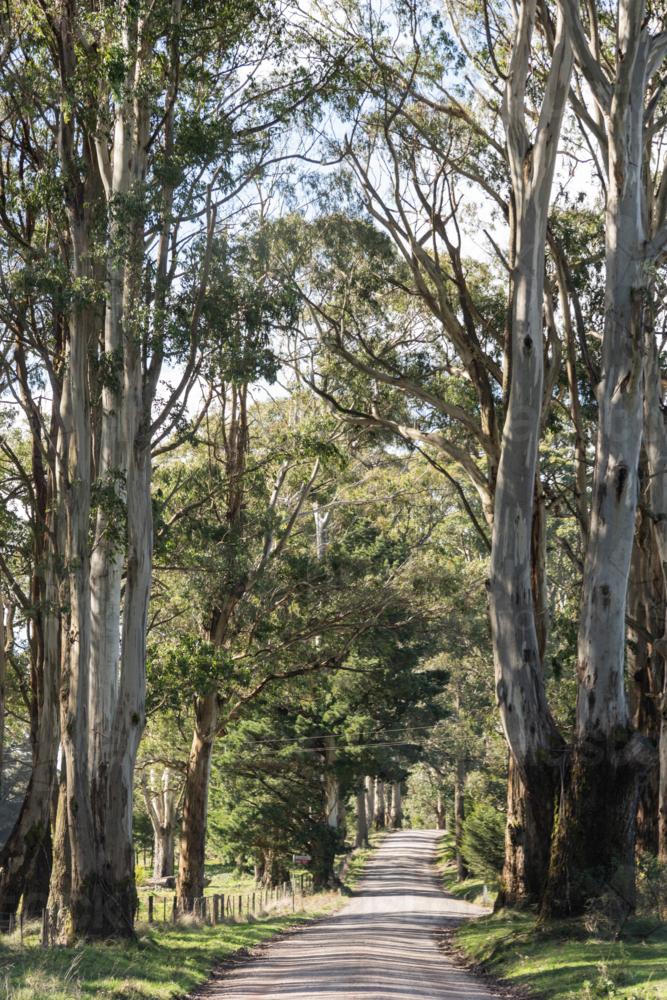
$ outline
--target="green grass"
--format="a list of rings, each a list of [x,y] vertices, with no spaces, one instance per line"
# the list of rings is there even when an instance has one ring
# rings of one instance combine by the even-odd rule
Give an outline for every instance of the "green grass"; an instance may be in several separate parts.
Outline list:
[[[483,901],[483,888],[486,883],[490,902],[494,903],[498,890],[498,881],[490,879],[486,880],[472,876],[461,882],[457,882],[457,871],[453,858],[455,854],[455,843],[453,834],[446,833],[439,844],[437,866],[440,872],[445,888],[456,898],[481,905]]]
[[[22,948],[18,932],[0,936],[0,1000],[166,1000],[183,996],[207,979],[214,966],[241,948],[255,946],[303,919],[329,915],[343,905],[361,876],[365,863],[385,834],[371,834],[371,849],[355,851],[350,859],[342,893],[326,892],[297,899],[297,913],[291,914],[291,896],[254,917],[229,920],[215,927],[206,927],[184,918],[175,924],[161,922],[162,906],[156,900],[155,909],[156,923],[137,922],[137,943],[109,941],[103,944],[81,944],[73,948],[57,947],[43,952],[39,945],[39,923],[27,925]],[[232,888],[245,889],[245,885],[235,882]],[[223,883],[226,892],[230,884]],[[223,891],[212,886],[212,891]]]
[[[588,932],[583,921],[567,921],[537,927],[534,915],[526,912],[500,911],[502,912],[466,922],[456,933],[456,945],[469,958],[481,964],[488,971],[514,984],[531,990],[550,1000],[661,1000],[667,996],[667,925],[651,918],[636,918],[627,922],[615,940],[606,940]]]

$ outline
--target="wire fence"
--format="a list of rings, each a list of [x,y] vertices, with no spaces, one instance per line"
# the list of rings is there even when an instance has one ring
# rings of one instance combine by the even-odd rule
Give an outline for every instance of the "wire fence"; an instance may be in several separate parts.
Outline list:
[[[296,877],[294,885],[291,880],[272,887],[261,887],[252,892],[215,894],[198,897],[159,896],[151,895],[142,900],[138,900],[134,915],[136,921],[144,921],[152,924],[162,922],[175,924],[182,919],[208,926],[213,926],[257,914],[271,906],[299,895],[303,897],[313,893],[313,878],[309,873]],[[22,945],[29,926],[33,933],[36,925],[40,928],[40,944],[44,950],[60,944],[61,930],[59,918],[68,911],[59,912],[56,907],[44,907],[41,911],[41,927],[40,916],[23,911],[0,912],[0,934],[13,935],[19,932]]]

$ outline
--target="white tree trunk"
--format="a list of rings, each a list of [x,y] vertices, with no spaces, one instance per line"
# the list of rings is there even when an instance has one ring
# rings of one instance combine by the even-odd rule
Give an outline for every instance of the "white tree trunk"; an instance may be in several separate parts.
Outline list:
[[[401,782],[393,782],[392,787],[391,825],[393,829],[398,829],[402,828],[403,813],[402,808],[402,803]]]
[[[165,768],[161,781],[161,787],[156,790],[149,790],[146,773],[142,772],[141,783],[144,800],[153,830],[154,842],[154,865],[153,878],[159,878],[174,876],[175,852],[175,842],[174,838],[177,808],[176,794],[172,773],[169,768]]]
[[[512,885],[510,902],[538,891],[546,864],[553,818],[553,778],[543,758],[560,740],[546,699],[534,611],[534,598],[531,582],[531,549],[533,505],[543,401],[544,361],[542,322],[546,228],[559,134],[568,95],[573,53],[559,17],[550,71],[536,132],[529,137],[525,124],[524,96],[535,16],[535,1],[520,5],[504,99],[503,112],[512,185],[516,240],[511,327],[511,371],[509,405],[503,429],[503,442],[496,489],[490,574],[488,583],[497,697],[503,729],[534,811],[540,818],[541,834],[535,844],[539,857],[527,858],[519,882]]]
[[[366,797],[366,812],[367,822],[369,826],[373,825],[375,814],[375,779],[371,777],[366,777],[365,781]]]
[[[637,808],[641,789],[656,756],[647,740],[633,731],[624,680],[625,621],[627,588],[633,542],[638,484],[638,466],[642,433],[644,287],[647,279],[643,253],[647,238],[643,223],[644,101],[652,42],[644,22],[644,2],[620,0],[618,7],[615,78],[613,86],[590,50],[574,0],[561,0],[578,62],[606,119],[607,176],[605,324],[597,398],[599,416],[588,547],[585,559],[578,642],[578,691],[573,762],[565,802],[555,836],[550,875],[543,905],[544,916],[562,912],[569,885],[568,912],[582,912],[587,898],[581,887],[581,871],[600,865],[608,866],[612,883],[617,865],[633,865]],[[664,39],[654,54],[664,57]],[[623,898],[632,907],[630,887]]]
[[[360,848],[368,845],[368,829],[366,807],[366,794],[364,788],[356,795],[356,803],[357,815],[356,832],[355,847]]]
[[[337,777],[333,771],[336,757],[336,741],[334,736],[325,736],[325,810],[326,822],[328,826],[334,829],[338,829],[339,821],[339,790]]]

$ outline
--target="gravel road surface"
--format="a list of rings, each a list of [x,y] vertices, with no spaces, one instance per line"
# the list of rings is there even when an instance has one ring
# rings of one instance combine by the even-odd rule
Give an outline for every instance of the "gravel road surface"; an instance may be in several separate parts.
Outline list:
[[[435,933],[439,928],[456,926],[467,916],[483,913],[483,909],[443,895],[435,868],[436,848],[441,832],[414,830],[391,833],[372,857],[352,901],[336,915],[270,946],[261,956],[246,963],[218,981],[207,996],[215,1000],[256,1000],[273,997],[282,1000],[429,1000],[434,997],[455,1000],[489,1000],[492,994],[465,972],[454,967],[435,945]]]

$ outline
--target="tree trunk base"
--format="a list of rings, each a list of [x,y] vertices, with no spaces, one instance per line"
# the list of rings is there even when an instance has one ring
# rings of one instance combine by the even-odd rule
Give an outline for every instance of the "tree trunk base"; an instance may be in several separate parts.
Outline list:
[[[69,940],[108,938],[112,936],[134,938],[134,916],[137,904],[137,896],[134,880],[124,880],[113,885],[107,881],[93,875],[85,879],[77,894],[73,893],[67,918],[61,918],[66,924],[66,935]]]
[[[508,782],[508,811],[505,842],[506,846],[505,861],[495,906],[496,910],[506,906],[520,906],[536,901],[540,898],[548,868],[553,822],[555,769],[551,764],[533,765],[530,771],[532,795],[521,780],[514,758],[510,755]]]
[[[617,741],[606,746],[587,741],[577,744],[552,849],[548,876],[541,904],[540,920],[581,915],[597,900],[609,899],[609,905],[621,919],[635,908],[634,861],[637,812],[641,793],[655,763],[656,751],[648,740],[635,731],[628,737],[628,733],[619,734]]]

